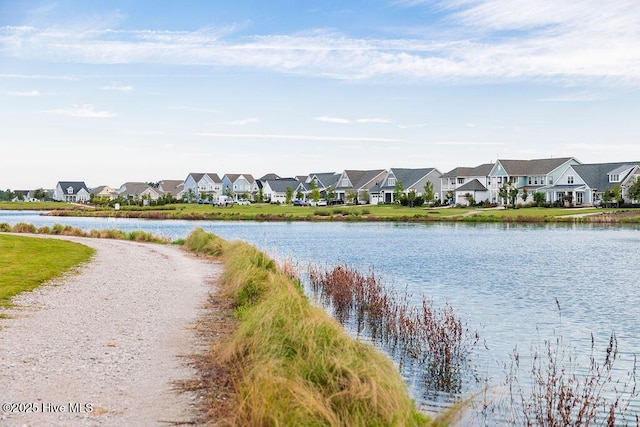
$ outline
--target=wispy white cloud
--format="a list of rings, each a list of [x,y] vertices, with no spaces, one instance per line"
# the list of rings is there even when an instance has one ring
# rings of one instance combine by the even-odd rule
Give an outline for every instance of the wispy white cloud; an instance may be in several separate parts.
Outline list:
[[[170,109],[168,110],[189,111],[207,113],[211,114],[215,114],[220,113],[220,111],[215,109],[211,109],[198,107],[188,106],[170,106],[166,108]]]
[[[401,139],[372,137],[367,136],[357,137],[311,135],[293,134],[276,134],[248,133],[197,133],[196,136],[206,137],[225,138],[261,139],[295,140],[320,141],[354,142],[401,142]]]
[[[96,111],[93,105],[89,104],[85,104],[81,105],[74,105],[70,108],[66,109],[59,109],[47,110],[43,112],[54,115],[58,115],[82,118],[109,118],[114,117],[117,115],[115,112],[107,111]]]
[[[494,142],[490,142],[468,141],[438,141],[432,143],[433,145],[452,146],[496,146],[505,145],[504,143]]]
[[[396,2],[396,6],[437,8],[444,16],[439,31],[432,32],[429,39],[414,38],[378,39],[353,38],[333,31],[313,31],[304,33],[229,37],[237,31],[236,26],[203,29],[195,31],[117,30],[101,24],[85,24],[80,28],[17,26],[0,26],[0,55],[65,63],[116,64],[145,63],[208,65],[259,68],[279,72],[345,79],[374,79],[378,78],[467,80],[473,79],[502,81],[506,79],[557,79],[561,81],[588,79],[611,84],[640,85],[640,11],[635,0],[576,0],[560,2],[552,0],[405,0]],[[116,16],[106,22],[119,22]]]
[[[255,118],[245,118],[247,119],[242,119],[231,121],[230,124],[234,125],[241,126],[258,123],[259,121],[259,119]]]
[[[24,92],[16,91],[12,91],[8,92],[8,95],[18,97],[37,97],[41,95],[39,91],[35,90],[30,90],[32,91],[22,91]]]
[[[122,83],[117,82],[113,82],[101,88],[104,90],[115,91],[117,91],[129,94],[135,89],[132,85],[126,85]]]
[[[427,123],[419,123],[417,124],[412,124],[408,125],[400,124],[399,123],[398,128],[403,129],[421,128],[429,126],[429,124]]]
[[[346,124],[351,123],[351,120],[337,117],[322,116],[320,117],[316,117],[315,120],[323,122],[341,124]]]
[[[392,121],[388,119],[380,118],[363,118],[355,120],[358,123],[374,123],[387,124],[392,123]]]

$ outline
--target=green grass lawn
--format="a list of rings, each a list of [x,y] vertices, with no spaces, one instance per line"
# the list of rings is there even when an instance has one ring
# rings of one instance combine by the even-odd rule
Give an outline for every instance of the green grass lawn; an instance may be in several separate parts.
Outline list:
[[[78,209],[78,206],[67,203],[59,202],[0,202],[0,210],[43,210],[66,209]]]
[[[77,265],[90,259],[95,251],[91,248],[77,243],[59,240],[9,235],[0,235],[0,305],[10,305],[10,299],[21,292],[31,290]]]

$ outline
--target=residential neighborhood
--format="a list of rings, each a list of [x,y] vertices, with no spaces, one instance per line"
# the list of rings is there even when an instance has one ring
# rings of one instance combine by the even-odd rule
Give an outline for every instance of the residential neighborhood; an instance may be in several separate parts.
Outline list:
[[[273,172],[257,179],[250,173],[232,173],[226,174],[189,172],[183,180],[169,179],[152,182],[125,182],[116,188],[102,183],[94,188],[81,181],[58,181],[52,189],[15,190],[2,192],[8,200],[19,201],[53,200],[63,202],[105,204],[113,202],[151,204],[162,202],[216,203],[222,197],[235,202],[262,202],[278,204],[324,200],[330,204],[379,204],[410,203],[465,206],[482,204],[497,206],[508,204],[554,204],[560,206],[596,206],[611,202],[636,202],[629,194],[629,188],[640,178],[640,161],[627,161],[611,163],[584,164],[572,157],[524,160],[504,159],[475,166],[461,166],[443,173],[435,167],[415,168],[397,168],[366,170],[345,170],[341,172],[316,172],[293,177],[281,177]]]

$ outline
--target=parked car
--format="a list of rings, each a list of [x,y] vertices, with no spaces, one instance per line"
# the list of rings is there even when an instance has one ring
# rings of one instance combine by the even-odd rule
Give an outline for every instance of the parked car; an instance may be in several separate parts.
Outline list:
[[[306,206],[309,204],[305,201],[303,200],[299,200],[297,199],[293,201],[293,206]]]
[[[251,205],[251,202],[247,200],[240,200],[236,202],[238,203],[236,204],[241,205],[247,205],[245,206]]]
[[[327,206],[327,201],[325,199],[321,199],[317,202],[317,206]]]
[[[231,197],[225,196],[220,196],[217,200],[212,203],[213,206],[224,207],[228,206],[232,207],[234,205],[234,201]]]

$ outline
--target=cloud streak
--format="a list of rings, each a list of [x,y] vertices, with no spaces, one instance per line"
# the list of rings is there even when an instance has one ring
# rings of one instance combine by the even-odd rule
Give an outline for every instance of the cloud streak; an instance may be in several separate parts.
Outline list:
[[[386,78],[428,80],[452,80],[557,79],[563,82],[583,79],[606,80],[611,84],[640,86],[640,49],[640,8],[631,0],[580,0],[561,2],[546,0],[447,0],[438,2],[411,0],[397,3],[403,7],[436,7],[445,13],[448,27],[432,34],[429,39],[412,38],[376,39],[354,38],[332,32],[315,31],[301,34],[259,35],[239,37],[234,34],[235,27],[209,28],[197,31],[125,30],[99,28],[82,30],[23,26],[0,26],[0,53],[4,56],[60,62],[103,64],[149,63],[207,65],[256,68],[274,71],[339,79],[369,79]]]
[[[57,115],[80,118],[111,118],[117,116],[116,112],[104,111],[96,111],[93,105],[89,104],[85,104],[81,105],[74,105],[70,108],[66,109],[58,109],[48,110],[44,111],[44,113],[53,115]]]
[[[204,137],[225,138],[259,139],[293,140],[322,141],[345,142],[402,142],[402,139],[391,138],[369,137],[368,136],[356,137],[311,135],[295,134],[274,134],[252,133],[197,133],[196,136]]]

